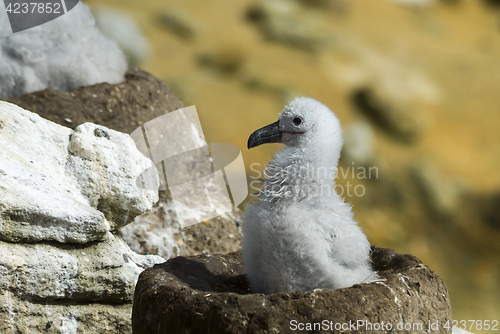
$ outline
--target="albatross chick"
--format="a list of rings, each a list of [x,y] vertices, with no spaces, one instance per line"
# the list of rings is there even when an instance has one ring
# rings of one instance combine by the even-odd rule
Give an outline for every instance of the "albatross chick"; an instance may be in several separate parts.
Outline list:
[[[242,252],[252,292],[267,294],[290,291],[307,291],[319,288],[340,289],[358,283],[369,282],[379,277],[370,266],[370,244],[355,220],[351,208],[335,191],[335,177],[343,140],[340,123],[336,116],[325,106],[312,98],[298,98],[285,107],[278,121],[255,131],[248,139],[248,149],[267,143],[282,143],[286,146],[278,152],[264,171],[265,177],[259,200],[248,205],[243,217],[243,245]]]

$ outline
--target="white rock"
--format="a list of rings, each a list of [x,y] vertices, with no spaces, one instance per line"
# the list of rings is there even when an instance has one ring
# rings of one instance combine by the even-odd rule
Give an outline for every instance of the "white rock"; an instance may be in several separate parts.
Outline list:
[[[101,334],[112,333],[132,333],[130,316],[132,311],[132,306],[130,303],[126,304],[84,303],[75,304],[60,302],[53,302],[32,303],[27,300],[13,298],[9,291],[0,291],[0,333],[52,333],[63,334],[78,333]]]
[[[13,242],[52,240],[65,243],[84,243],[103,239],[108,231],[131,222],[137,215],[151,208],[158,199],[157,191],[145,189],[137,186],[137,177],[146,169],[153,164],[136,149],[129,136],[103,127],[88,123],[80,126],[74,131],[46,120],[37,115],[9,103],[0,101],[0,239]]]
[[[135,217],[151,208],[158,200],[158,192],[148,187],[138,187],[138,178],[145,170],[153,166],[152,162],[136,149],[134,142],[128,135],[90,123],[85,123],[76,128],[69,141],[69,152],[67,165],[72,172],[71,175],[80,186],[81,192],[87,199],[90,205],[104,213],[113,228],[118,228],[132,222]],[[156,173],[150,177],[156,177],[154,184],[157,190],[159,185]]]
[[[13,298],[27,299],[36,301],[61,299],[76,301],[127,302],[131,301],[138,276],[143,269],[164,261],[162,257],[154,255],[145,256],[136,254],[126,245],[122,239],[114,236],[108,232],[104,241],[94,245],[90,244],[83,248],[61,248],[46,244],[21,244],[0,242],[0,291],[10,291]]]
[[[186,251],[182,252],[180,248],[184,248],[179,243],[179,239],[184,244],[182,229],[177,219],[173,202],[166,202],[160,201],[159,205],[147,214],[138,216],[133,223],[126,226],[120,229],[121,234],[123,238],[134,251],[141,254],[147,253],[159,255],[167,259],[177,256],[186,255]]]
[[[10,103],[0,102],[0,241],[0,282],[0,333],[120,333],[131,332],[132,299],[136,282],[143,269],[165,261],[161,256],[135,254],[121,238],[114,235],[113,230],[133,220],[135,216],[151,208],[158,199],[157,191],[150,187],[143,187],[141,181],[147,181],[141,173],[154,165],[138,151],[129,136],[103,127],[88,123],[79,126],[74,131],[53,123]],[[157,178],[151,181],[158,186]]]

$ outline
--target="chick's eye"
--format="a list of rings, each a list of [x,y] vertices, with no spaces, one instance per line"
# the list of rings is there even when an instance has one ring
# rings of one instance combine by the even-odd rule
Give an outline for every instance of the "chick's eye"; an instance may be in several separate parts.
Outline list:
[[[296,117],[293,119],[293,123],[298,126],[299,125],[302,123],[302,119],[300,117]]]

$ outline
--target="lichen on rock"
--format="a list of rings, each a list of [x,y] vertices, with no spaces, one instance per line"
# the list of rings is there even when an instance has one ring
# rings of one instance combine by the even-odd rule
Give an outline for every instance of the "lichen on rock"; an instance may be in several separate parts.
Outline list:
[[[0,101],[0,216],[0,333],[18,332],[91,333],[130,332],[130,312],[135,283],[141,271],[165,259],[154,255],[140,255],[132,251],[116,232],[118,228],[129,223],[138,215],[150,209],[158,199],[158,190],[142,187],[137,179],[147,169],[153,166],[152,162],[140,153],[128,135],[91,123],[82,124],[74,130],[55,124],[15,105]]]

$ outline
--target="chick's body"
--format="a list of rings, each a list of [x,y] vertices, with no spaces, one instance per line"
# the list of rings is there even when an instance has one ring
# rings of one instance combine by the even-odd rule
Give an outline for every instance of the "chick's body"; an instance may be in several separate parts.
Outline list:
[[[297,290],[305,291],[321,288],[337,289],[368,281],[377,277],[369,265],[370,245],[354,218],[350,207],[335,193],[335,174],[342,144],[341,128],[338,119],[327,107],[312,99],[300,97],[288,105],[280,116],[279,121],[255,132],[249,139],[249,148],[268,142],[280,142],[286,145],[274,158],[266,169],[266,174],[259,200],[249,205],[244,213],[242,230],[243,234],[243,257],[252,291],[265,294]]]

